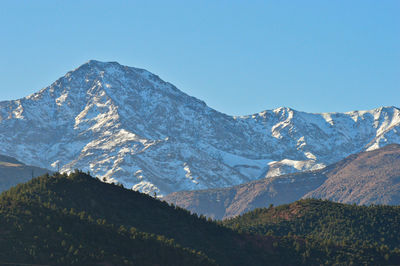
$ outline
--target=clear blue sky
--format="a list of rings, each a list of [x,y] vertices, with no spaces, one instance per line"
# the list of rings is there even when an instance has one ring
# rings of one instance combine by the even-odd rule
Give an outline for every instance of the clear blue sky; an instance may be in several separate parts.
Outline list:
[[[215,109],[230,114],[248,114],[283,106],[310,112],[323,112],[359,110],[391,105],[400,106],[400,0],[324,1],[123,1],[1,1],[0,16],[0,100],[21,98],[39,90],[90,59],[105,61],[117,61],[123,64],[147,69],[175,85],[183,91],[202,100]]]

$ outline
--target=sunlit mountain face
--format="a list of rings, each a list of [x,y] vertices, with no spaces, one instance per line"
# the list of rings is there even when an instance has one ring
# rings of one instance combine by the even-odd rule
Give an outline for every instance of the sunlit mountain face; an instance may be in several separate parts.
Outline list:
[[[395,107],[383,107],[367,111],[313,114],[298,111],[288,108],[279,108],[245,116],[230,116],[211,109],[202,101],[188,95],[146,70],[124,66],[114,62],[89,61],[38,92],[18,100],[0,102],[0,153],[20,159],[24,163],[66,173],[78,168],[86,171],[106,182],[118,182],[129,188],[161,196],[175,191],[216,188],[236,185],[260,178],[307,170],[315,170],[340,160],[353,153],[375,149],[390,143],[400,143],[400,110]]]

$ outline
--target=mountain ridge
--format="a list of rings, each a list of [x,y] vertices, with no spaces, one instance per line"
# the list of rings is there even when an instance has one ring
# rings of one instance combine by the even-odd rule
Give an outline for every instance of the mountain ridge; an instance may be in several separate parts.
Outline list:
[[[333,201],[350,204],[354,203],[362,205],[379,204],[400,205],[400,144],[390,144],[379,149],[353,154],[338,162],[318,170],[290,174],[268,178],[264,178],[228,188],[206,190],[174,192],[163,198],[168,202],[187,209],[195,213],[218,219],[222,219],[234,217],[257,208],[267,207],[273,205],[288,204],[301,199],[310,198],[327,199]]]
[[[226,187],[243,183],[263,177],[270,177],[288,173],[321,168],[356,152],[376,148],[389,143],[400,143],[400,110],[395,107],[379,108],[367,111],[313,114],[298,111],[288,108],[279,108],[245,116],[230,116],[212,109],[202,101],[186,94],[146,70],[123,66],[115,62],[107,63],[91,60],[60,78],[48,87],[19,100],[0,102],[0,150],[5,154],[18,158],[23,158],[27,163],[54,170],[60,168],[62,172],[70,172],[76,168],[88,171],[107,182],[119,182],[132,189],[152,194],[164,195],[176,191]]]
[[[20,183],[26,182],[32,178],[42,175],[46,173],[51,173],[52,171],[34,166],[26,165],[23,163],[12,157],[0,154],[0,192],[4,191]]]

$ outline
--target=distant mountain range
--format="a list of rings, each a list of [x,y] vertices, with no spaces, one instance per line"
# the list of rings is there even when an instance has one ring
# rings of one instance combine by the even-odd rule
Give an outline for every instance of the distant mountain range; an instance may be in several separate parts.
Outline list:
[[[0,192],[7,190],[12,187],[20,183],[23,183],[35,177],[42,175],[46,173],[52,173],[52,171],[45,169],[33,166],[26,165],[19,161],[14,158],[4,155],[0,155]]]
[[[355,154],[322,169],[306,172],[289,174],[275,177],[265,178],[236,186],[225,188],[195,191],[175,192],[163,198],[167,201],[196,213],[219,219],[233,217],[257,208],[267,207],[271,204],[278,205],[293,202],[302,198],[313,198],[326,199],[343,203],[400,205],[400,145],[392,144],[376,150]]]
[[[315,170],[336,162],[354,153],[376,149],[389,143],[400,143],[400,110],[395,107],[383,107],[367,111],[356,111],[344,113],[330,113],[314,114],[301,112],[288,108],[279,108],[245,116],[230,116],[211,109],[203,102],[184,93],[146,70],[123,66],[115,62],[106,63],[92,60],[70,72],[39,92],[18,100],[0,102],[0,152],[40,167],[65,172],[69,172],[76,168],[87,171],[107,182],[118,182],[129,188],[152,194],[165,195],[174,191],[229,187],[261,178],[308,170]]]

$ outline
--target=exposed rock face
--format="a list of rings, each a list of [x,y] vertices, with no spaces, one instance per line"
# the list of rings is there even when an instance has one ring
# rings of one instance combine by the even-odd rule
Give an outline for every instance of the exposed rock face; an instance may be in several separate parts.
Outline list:
[[[287,173],[316,169],[340,160],[352,153],[374,149],[389,143],[400,143],[400,110],[394,107],[380,108],[368,111],[357,111],[345,113],[334,113],[312,114],[296,111],[289,108],[280,108],[248,116],[232,117],[211,109],[203,102],[185,94],[172,85],[146,70],[123,66],[113,62],[108,63],[89,61],[37,93],[18,100],[0,102],[0,151],[30,164],[54,170],[71,171],[77,167],[109,182],[119,182],[130,188],[144,192],[162,195],[176,191],[227,187],[251,181],[265,176],[269,177]]]
[[[196,213],[219,219],[233,217],[257,208],[266,207],[270,204],[279,205],[293,202],[302,198],[318,198],[331,200],[344,203],[371,204],[389,204],[396,205],[400,204],[400,145],[392,144],[376,150],[355,154],[325,168],[308,172],[296,173],[275,177],[265,178],[229,188],[206,190],[177,192],[167,195],[164,199],[168,202],[182,207]]]
[[[29,180],[33,177],[39,176],[47,173],[51,174],[52,172],[46,169],[41,168],[32,166],[26,165],[19,161],[14,158],[8,156],[0,155],[0,192],[7,190],[13,186],[17,185],[17,184],[25,182]]]

